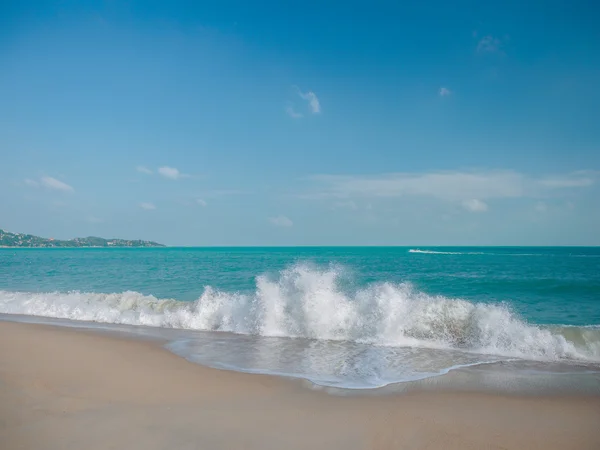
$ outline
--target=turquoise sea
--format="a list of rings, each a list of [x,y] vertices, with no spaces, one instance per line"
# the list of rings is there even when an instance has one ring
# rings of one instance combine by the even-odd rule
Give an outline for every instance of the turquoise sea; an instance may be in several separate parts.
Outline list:
[[[0,314],[6,319],[58,318],[65,325],[116,327],[166,337],[169,349],[193,361],[217,367],[305,378],[322,385],[351,388],[367,388],[433,377],[459,368],[491,365],[552,373],[600,373],[600,248],[532,247],[429,247],[323,248],[173,248],[145,249],[0,249]]]

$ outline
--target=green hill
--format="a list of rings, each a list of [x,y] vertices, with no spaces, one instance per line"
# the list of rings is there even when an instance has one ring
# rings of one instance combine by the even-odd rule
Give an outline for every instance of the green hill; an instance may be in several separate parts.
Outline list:
[[[107,239],[96,237],[77,238],[69,240],[58,240],[50,238],[49,239],[27,234],[11,233],[0,229],[0,247],[22,247],[51,248],[60,247],[64,248],[85,247],[164,247],[164,245],[149,241],[137,240],[113,239]]]

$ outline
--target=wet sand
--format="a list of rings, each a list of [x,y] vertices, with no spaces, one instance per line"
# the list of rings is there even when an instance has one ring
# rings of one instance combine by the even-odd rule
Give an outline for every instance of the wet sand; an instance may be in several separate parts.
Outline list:
[[[263,375],[244,374],[201,367],[169,353],[157,343],[66,328],[18,323],[0,322],[0,449],[129,449],[518,449],[600,449],[600,396],[512,396],[472,392],[414,392],[385,396],[334,396],[308,389],[299,382]]]

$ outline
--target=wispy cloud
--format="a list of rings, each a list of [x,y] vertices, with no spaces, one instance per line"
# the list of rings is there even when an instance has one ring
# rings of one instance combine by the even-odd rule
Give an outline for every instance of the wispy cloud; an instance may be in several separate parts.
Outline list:
[[[476,199],[469,199],[471,200],[466,200],[462,202],[462,205],[465,210],[472,212],[484,212],[488,210],[488,205],[484,202],[480,200]]]
[[[173,180],[176,180],[187,177],[189,176],[185,174],[183,174],[176,168],[167,166],[163,166],[158,169],[158,173],[162,176]]]
[[[174,180],[176,180],[189,177],[189,175],[182,173],[176,168],[168,166],[162,166],[157,169],[156,172],[163,177]],[[138,172],[149,175],[153,175],[155,171],[145,166],[137,166],[136,169]]]
[[[449,172],[409,173],[397,173],[368,176],[356,175],[321,175],[313,176],[312,180],[321,185],[320,196],[335,198],[347,198],[355,196],[370,197],[430,196],[445,199],[462,201],[466,199],[479,198],[520,197],[523,193],[523,175],[510,171],[466,172]]]
[[[319,100],[315,93],[311,91],[310,91],[306,93],[299,92],[301,93],[299,94],[303,99],[308,101],[312,113],[314,114],[318,114],[321,112],[321,108]]]
[[[95,224],[104,222],[104,220],[100,218],[93,216],[87,216],[85,220],[90,223]]]
[[[200,198],[196,199],[196,203],[201,206],[204,207],[205,207],[209,204],[203,199]]]
[[[292,118],[297,119],[302,118],[304,117],[302,113],[297,112],[292,105],[287,105],[285,109],[286,114]]]
[[[25,182],[28,185],[34,187],[43,187],[52,190],[67,192],[73,192],[74,188],[66,183],[55,178],[47,176],[43,176],[45,177],[41,177],[39,181],[35,181],[30,179],[26,179]]]
[[[156,206],[152,203],[147,202],[143,202],[139,204],[140,208],[141,208],[145,210],[155,210],[156,208]]]
[[[439,91],[439,95],[442,97],[449,96],[453,93],[449,89],[445,87],[441,87]]]
[[[492,53],[497,52],[500,50],[502,42],[500,39],[495,37],[491,35],[486,35],[479,40],[477,44],[476,51],[479,53]]]
[[[598,171],[578,171],[566,175],[558,176],[554,175],[545,177],[539,181],[541,185],[550,188],[565,188],[588,187],[593,185],[600,174]]]
[[[305,198],[323,198],[351,200],[355,198],[388,198],[412,196],[425,196],[461,203],[465,208],[472,210],[482,210],[485,201],[492,199],[529,197],[533,198],[551,195],[555,190],[585,188],[594,185],[600,177],[600,171],[581,171],[559,175],[536,177],[508,170],[490,171],[456,171],[413,173],[397,173],[373,175],[316,175],[309,178],[313,185],[312,191],[301,196]]]
[[[282,215],[274,217],[269,218],[269,221],[272,225],[280,227],[292,227],[293,225],[293,221],[287,217],[285,216],[280,216]]]
[[[312,114],[317,114],[321,113],[321,107],[320,102],[316,94],[312,91],[303,92],[299,87],[295,86],[295,88],[299,96],[304,100],[308,102],[309,109]]]
[[[536,212],[543,213],[547,211],[548,209],[548,207],[546,203],[540,201],[535,204],[534,209]]]
[[[150,175],[153,174],[153,171],[148,168],[144,166],[137,166],[136,169],[138,172]]]

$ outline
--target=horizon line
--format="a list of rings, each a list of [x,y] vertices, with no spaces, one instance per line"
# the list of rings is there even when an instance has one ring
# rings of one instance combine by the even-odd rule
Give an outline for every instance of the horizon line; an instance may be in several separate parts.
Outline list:
[[[169,249],[194,249],[229,248],[408,248],[412,249],[427,248],[457,248],[461,247],[482,248],[600,248],[600,244],[585,245],[581,244],[525,245],[484,245],[480,244],[460,245],[447,244],[435,245],[399,245],[395,244],[385,245],[358,244],[340,245],[234,245],[173,245],[161,244],[161,246],[138,247],[126,246],[118,246],[102,247],[98,246],[76,247],[22,247],[0,246],[0,249],[71,249],[119,249],[146,250]]]

